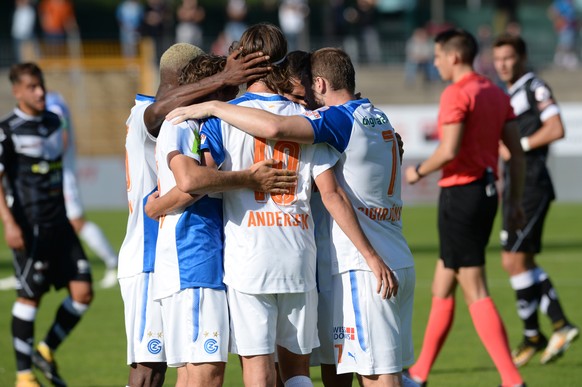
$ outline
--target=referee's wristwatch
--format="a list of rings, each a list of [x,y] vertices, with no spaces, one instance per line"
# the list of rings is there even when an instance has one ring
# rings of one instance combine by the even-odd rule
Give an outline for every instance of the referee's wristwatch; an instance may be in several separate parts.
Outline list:
[[[415,172],[416,172],[419,178],[420,179],[424,177],[426,175],[421,174],[419,170],[422,163],[423,162],[419,162],[416,166],[415,168]]]

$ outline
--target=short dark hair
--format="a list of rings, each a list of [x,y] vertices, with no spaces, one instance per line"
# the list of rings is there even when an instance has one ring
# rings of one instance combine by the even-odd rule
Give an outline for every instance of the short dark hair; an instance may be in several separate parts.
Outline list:
[[[526,42],[519,36],[512,35],[508,34],[505,34],[500,36],[494,41],[493,46],[495,48],[507,45],[511,46],[513,48],[520,58],[525,58],[527,55]]]
[[[353,94],[355,91],[355,70],[352,62],[348,54],[344,51],[338,48],[322,48],[312,53],[311,58],[311,69],[312,77],[321,77],[328,80],[333,90],[345,90]]]
[[[472,65],[478,52],[478,45],[474,36],[467,31],[462,29],[455,28],[446,30],[438,34],[434,39],[435,43],[440,44],[444,51],[454,50],[459,53],[460,56],[463,63]]]
[[[42,71],[39,66],[35,63],[31,62],[26,62],[24,63],[20,63],[12,65],[10,69],[9,76],[10,81],[13,85],[19,83],[23,75],[28,75],[39,78],[44,85],[44,80]]]
[[[298,50],[287,53],[287,57],[288,73],[289,77],[292,77],[297,79],[301,79],[304,74],[309,71],[310,65],[309,61],[310,61],[311,54],[307,52]]]

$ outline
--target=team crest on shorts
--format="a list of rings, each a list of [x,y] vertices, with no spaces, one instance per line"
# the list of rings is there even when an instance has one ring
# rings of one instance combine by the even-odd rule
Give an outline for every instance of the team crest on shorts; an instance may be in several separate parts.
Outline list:
[[[335,340],[355,340],[355,328],[353,327],[345,327],[341,326],[339,327],[334,327],[333,332],[334,341]]]
[[[163,347],[162,342],[158,339],[152,339],[148,342],[147,347],[149,352],[153,354],[159,354],[161,351]]]
[[[218,342],[214,339],[213,340],[212,338],[205,341],[204,346],[205,351],[209,354],[213,354],[217,352],[219,348]]]

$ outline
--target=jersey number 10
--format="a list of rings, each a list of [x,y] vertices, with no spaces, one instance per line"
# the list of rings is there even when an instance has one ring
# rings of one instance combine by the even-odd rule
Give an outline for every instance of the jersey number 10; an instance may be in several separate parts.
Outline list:
[[[287,170],[298,172],[299,166],[299,162],[301,151],[301,147],[298,143],[282,140],[275,143],[273,147],[273,159],[278,163],[273,166],[277,169],[282,169],[286,166]],[[264,161],[266,157],[266,139],[262,138],[256,137],[254,143],[254,163]],[[293,191],[285,194],[272,194],[271,199],[278,205],[289,205],[295,202],[296,198],[296,187]],[[264,203],[268,200],[267,193],[255,191],[255,200],[260,203]]]

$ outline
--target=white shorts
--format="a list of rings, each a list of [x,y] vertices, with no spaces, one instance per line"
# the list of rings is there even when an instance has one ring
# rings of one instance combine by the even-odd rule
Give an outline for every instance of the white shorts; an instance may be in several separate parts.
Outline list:
[[[310,361],[310,366],[317,366],[323,364],[335,364],[335,354],[333,338],[333,306],[332,293],[331,289],[326,291],[320,291],[318,295],[318,321],[317,323],[320,345],[319,347],[314,349],[311,356]]]
[[[357,270],[334,275],[333,283],[334,299],[334,324],[333,331],[337,370],[338,374],[353,372],[363,375],[376,375],[396,373],[414,363],[413,342],[411,333],[414,289],[415,285],[415,268],[411,267],[394,271],[399,283],[398,295],[384,301],[376,291],[377,282],[372,272]]]
[[[75,174],[74,171],[64,167],[63,172],[63,192],[65,200],[65,204],[67,216],[68,219],[78,219],[82,217],[84,213],[84,211]]]
[[[178,367],[188,363],[203,363],[226,362],[228,358],[229,328],[229,319],[226,292],[222,290],[203,288],[188,288],[165,298],[161,298],[163,324],[165,335],[167,364],[171,367]]]
[[[302,293],[270,294],[247,294],[228,288],[227,292],[231,319],[231,352],[244,356],[264,355],[274,353],[277,344],[296,354],[308,354],[319,345],[317,330],[317,289]]]
[[[164,348],[164,336],[162,328],[162,323],[161,308],[159,303],[152,300],[151,293],[152,278],[151,273],[141,273],[134,276],[119,279],[121,293],[124,304],[125,324],[127,339],[127,364],[150,362],[166,362],[166,358]]]

